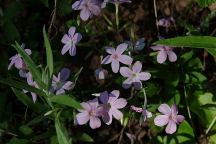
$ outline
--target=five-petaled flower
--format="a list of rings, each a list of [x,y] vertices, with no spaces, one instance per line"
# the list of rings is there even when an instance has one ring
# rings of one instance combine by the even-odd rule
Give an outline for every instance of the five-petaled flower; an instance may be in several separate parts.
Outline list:
[[[142,87],[142,82],[140,81],[146,81],[150,79],[151,75],[150,73],[146,72],[141,72],[142,66],[141,62],[140,61],[136,61],[132,67],[132,69],[131,69],[127,67],[121,67],[120,69],[120,73],[122,76],[127,78],[123,83],[123,88],[127,89],[131,87],[132,83],[134,85],[135,89],[140,90]]]
[[[78,125],[83,125],[87,123],[89,120],[90,122],[90,127],[93,129],[99,128],[101,126],[101,122],[99,118],[101,115],[100,116],[101,110],[101,106],[100,108],[97,100],[93,100],[91,101],[81,103],[81,107],[82,105],[83,109],[78,109],[79,112],[81,112],[76,115],[76,120]]]
[[[168,56],[169,61],[171,62],[175,62],[177,59],[177,55],[174,53],[172,48],[167,46],[159,45],[155,45],[157,46],[152,46],[151,49],[153,49],[155,51],[159,51],[158,55],[157,56],[157,62],[160,63],[160,64],[165,62]]]
[[[13,65],[18,69],[21,70],[26,70],[26,65],[22,58],[21,59],[21,55],[19,54],[17,54],[13,56],[9,59],[11,61],[8,67],[8,70],[10,70]],[[30,54],[32,53],[30,49],[25,49],[25,51],[28,55],[32,55]],[[24,48],[24,44],[22,44],[21,47]]]
[[[127,65],[131,65],[131,64],[133,60],[132,58],[127,55],[123,55],[123,52],[127,49],[128,45],[129,44],[123,43],[119,45],[118,44],[116,51],[114,48],[110,47],[106,47],[106,52],[110,54],[111,55],[106,56],[102,61],[102,64],[107,64],[111,63],[112,70],[115,74],[116,73],[119,71],[120,64],[118,63],[120,62]]]
[[[59,72],[57,78],[55,75],[53,76],[52,85],[51,92],[56,92],[57,95],[65,93],[65,90],[70,90],[74,87],[74,83],[70,81],[67,81],[68,77],[69,79],[70,74],[70,70],[66,68],[63,68],[60,73]]]
[[[81,10],[80,15],[81,19],[84,21],[88,20],[88,19],[94,15],[96,15],[96,16],[100,14],[101,10],[101,2],[97,0],[78,0],[80,1],[76,1],[74,4],[73,2],[72,9],[77,10]]]
[[[61,41],[64,45],[65,44],[62,49],[61,52],[62,56],[63,55],[68,51],[70,52],[68,53],[72,56],[75,56],[76,54],[76,44],[82,39],[82,35],[79,33],[75,33],[76,29],[75,27],[71,27],[68,32],[68,34],[65,34],[62,39]]]
[[[101,113],[103,121],[108,125],[110,125],[112,122],[112,117],[117,118],[115,119],[120,120],[123,116],[122,112],[118,110],[124,108],[127,104],[127,103],[126,99],[122,98],[118,98],[120,94],[121,93],[117,90],[113,90],[109,95],[107,91],[102,92],[100,95],[99,100],[102,104],[102,115]]]
[[[171,108],[166,104],[161,104],[158,109],[162,114],[163,115],[159,115],[155,117],[154,121],[155,125],[162,127],[163,126],[167,125],[165,131],[169,134],[173,134],[176,130],[177,129],[176,124],[180,124],[184,119],[184,116],[180,115],[178,115],[178,110],[175,104],[173,104]]]

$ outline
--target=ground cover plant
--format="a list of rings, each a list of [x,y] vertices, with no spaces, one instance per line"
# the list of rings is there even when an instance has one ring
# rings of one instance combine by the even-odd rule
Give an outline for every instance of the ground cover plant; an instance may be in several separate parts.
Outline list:
[[[215,36],[216,32],[215,22],[216,14],[215,0],[89,0],[33,0],[29,1],[23,0],[12,1],[8,0],[0,0],[0,55],[1,59],[0,68],[0,143],[5,144],[72,144],[87,143],[146,144],[216,144],[216,102],[215,98],[216,88],[216,64],[216,40]]]

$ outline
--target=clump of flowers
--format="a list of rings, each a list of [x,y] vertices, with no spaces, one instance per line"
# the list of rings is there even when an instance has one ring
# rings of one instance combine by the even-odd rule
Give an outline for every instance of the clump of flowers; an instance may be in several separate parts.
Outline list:
[[[167,134],[172,134],[176,131],[177,127],[176,125],[179,124],[185,119],[184,116],[180,115],[178,115],[178,110],[176,105],[174,103],[171,108],[166,104],[161,104],[158,109],[159,112],[163,114],[161,115],[159,115],[155,117],[154,121],[155,125],[162,127],[163,126],[167,125],[165,130]]]
[[[87,102],[81,103],[81,107],[82,105],[83,109],[78,109],[79,112],[81,112],[77,114],[76,117],[77,124],[81,125],[86,124],[89,120],[90,122],[90,127],[93,129],[97,128],[101,126],[101,122],[99,118],[101,117],[106,124],[109,125],[112,123],[112,119],[113,117],[118,120],[120,120],[123,116],[122,112],[118,109],[120,109],[124,108],[127,104],[127,103],[126,99],[122,98],[119,98],[120,92],[117,90],[113,90],[109,95],[107,91],[101,93],[99,98],[98,99],[96,98]]]
[[[175,62],[177,60],[177,56],[171,47],[161,45],[157,45],[155,46],[151,46],[151,50],[152,49],[155,51],[159,51],[157,57],[157,62],[160,63],[160,64],[165,62],[168,56],[168,58],[170,62]]]

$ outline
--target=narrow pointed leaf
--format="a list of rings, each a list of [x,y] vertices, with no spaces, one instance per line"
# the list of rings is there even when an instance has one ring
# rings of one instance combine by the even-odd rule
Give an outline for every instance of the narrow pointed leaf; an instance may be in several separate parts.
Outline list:
[[[8,85],[15,88],[23,90],[22,89],[29,91],[30,92],[31,92],[35,93],[40,96],[46,96],[46,94],[44,92],[37,88],[31,86],[26,83],[19,81],[11,79],[4,79],[0,78],[0,83],[7,85]]]
[[[56,117],[55,120],[55,126],[58,140],[59,144],[70,144],[70,143],[67,137],[69,136],[66,134],[65,133],[63,130],[63,127],[60,122],[59,118],[60,112],[59,112]]]
[[[211,55],[216,56],[216,37],[206,36],[181,36],[183,37],[178,37],[167,39],[160,40],[154,43],[155,44],[165,45],[173,47],[182,47],[199,48],[203,48],[207,50]]]
[[[46,50],[47,63],[48,69],[49,67],[49,71],[50,77],[51,77],[53,73],[53,55],[50,43],[45,29],[45,25],[43,28],[43,32],[44,42]]]
[[[71,97],[67,95],[56,95],[58,96],[54,96],[50,98],[50,101],[56,103],[64,105],[78,109],[81,109],[80,103],[76,101],[76,100]]]

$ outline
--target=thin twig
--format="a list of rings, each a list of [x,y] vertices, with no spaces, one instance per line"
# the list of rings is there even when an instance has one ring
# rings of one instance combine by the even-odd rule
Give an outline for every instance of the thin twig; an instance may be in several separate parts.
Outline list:
[[[208,134],[211,129],[214,125],[216,121],[216,114],[215,116],[211,123],[206,131],[206,136]]]
[[[6,131],[7,130],[0,129],[0,132],[10,135],[17,137],[18,135],[14,133]]]
[[[52,29],[54,22],[54,21],[56,17],[57,1],[58,0],[55,0],[54,3],[54,9],[52,13],[52,16],[50,24],[48,31],[48,36],[50,37]]]
[[[158,21],[157,9],[156,0],[153,0],[154,5],[154,9],[155,19],[157,31],[157,35],[160,36],[159,30]]]

